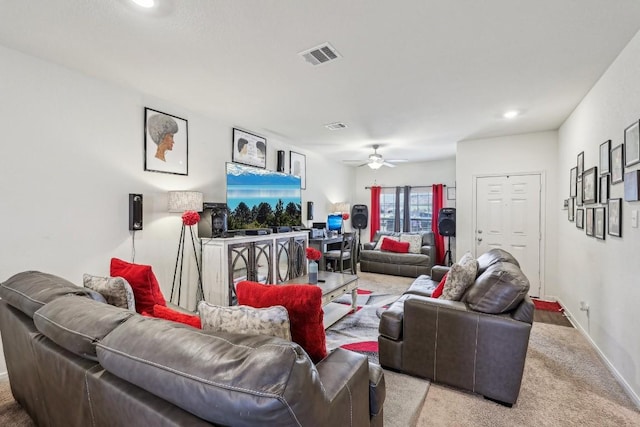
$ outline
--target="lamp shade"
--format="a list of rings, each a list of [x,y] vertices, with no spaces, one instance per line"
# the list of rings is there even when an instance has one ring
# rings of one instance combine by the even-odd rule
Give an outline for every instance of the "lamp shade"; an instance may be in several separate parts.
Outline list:
[[[337,203],[334,203],[333,208],[333,212],[346,213],[350,213],[350,204],[345,202],[341,202]]]
[[[201,192],[191,191],[170,191],[168,194],[168,212],[176,212],[195,211],[200,212],[203,208],[203,195]]]

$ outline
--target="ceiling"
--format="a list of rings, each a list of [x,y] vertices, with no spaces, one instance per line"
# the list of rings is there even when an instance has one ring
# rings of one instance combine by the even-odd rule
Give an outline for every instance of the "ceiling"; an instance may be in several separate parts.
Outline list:
[[[557,129],[640,28],[640,2],[636,0],[483,0],[234,0],[157,0],[158,9],[145,10],[125,0],[0,0],[0,44],[185,107],[263,136],[308,149],[337,160],[365,159],[376,143],[385,159],[433,160],[454,157],[456,142],[461,140]],[[328,41],[342,57],[315,67],[304,61],[298,53]],[[335,122],[345,122],[347,129],[331,131],[323,126]],[[501,115],[512,108],[523,113],[510,121]]]

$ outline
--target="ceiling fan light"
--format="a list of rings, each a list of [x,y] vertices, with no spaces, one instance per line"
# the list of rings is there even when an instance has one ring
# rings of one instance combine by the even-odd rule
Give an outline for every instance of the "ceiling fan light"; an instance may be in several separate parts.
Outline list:
[[[368,165],[371,169],[376,170],[382,167],[383,166],[383,162],[379,162],[376,161],[368,163]]]

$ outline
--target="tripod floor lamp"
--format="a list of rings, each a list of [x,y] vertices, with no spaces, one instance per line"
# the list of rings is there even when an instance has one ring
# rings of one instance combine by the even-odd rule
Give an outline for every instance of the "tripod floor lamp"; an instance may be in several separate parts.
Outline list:
[[[202,211],[203,207],[203,193],[192,191],[171,191],[168,195],[168,208],[169,212],[182,212],[182,226],[179,241],[173,280],[171,291],[170,301],[180,305],[181,299],[182,281],[184,262],[185,240],[188,228],[191,238],[192,245],[196,266],[198,278],[198,284],[196,292],[196,303],[204,298],[201,270],[195,243],[196,239],[193,229],[193,225],[197,224],[200,218],[198,211]],[[174,293],[178,298],[174,302]]]

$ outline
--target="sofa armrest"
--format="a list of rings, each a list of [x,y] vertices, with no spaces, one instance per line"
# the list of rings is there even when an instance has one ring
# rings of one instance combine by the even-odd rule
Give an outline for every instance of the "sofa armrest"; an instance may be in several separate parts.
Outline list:
[[[383,410],[383,406],[386,396],[386,388],[383,370],[379,364],[369,363],[369,394],[370,414],[371,418],[376,418],[374,417],[382,418]]]
[[[444,276],[450,269],[450,267],[439,265],[434,265],[431,270],[431,276],[430,274],[431,279],[437,282],[440,282]]]
[[[427,245],[423,245],[425,246],[421,246],[420,251],[421,254],[429,256],[432,262],[432,264],[434,264],[438,261],[436,258],[436,250],[435,246]]]
[[[369,389],[369,369],[368,358],[361,354],[338,348],[333,351],[316,365],[326,396],[329,402],[330,410],[328,415],[329,421],[327,425],[335,426],[342,425],[368,425],[370,417]]]
[[[375,242],[371,242],[363,243],[363,250],[372,250],[375,248],[376,242],[374,241]]]

